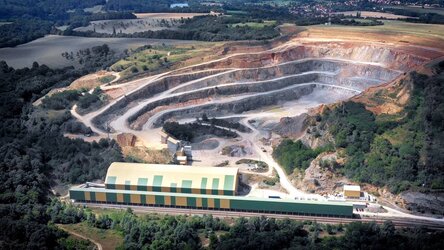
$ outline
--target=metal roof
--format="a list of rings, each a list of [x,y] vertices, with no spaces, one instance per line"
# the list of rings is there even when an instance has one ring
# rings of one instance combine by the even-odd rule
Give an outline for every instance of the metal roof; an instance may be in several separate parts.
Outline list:
[[[356,185],[344,185],[343,189],[347,191],[359,191],[361,190],[360,186]]]
[[[105,184],[118,185],[136,185],[140,186],[189,188],[196,189],[209,189],[218,190],[235,191],[238,172],[238,168],[230,167],[203,167],[178,165],[156,164],[126,163],[115,162],[110,165],[107,174]]]

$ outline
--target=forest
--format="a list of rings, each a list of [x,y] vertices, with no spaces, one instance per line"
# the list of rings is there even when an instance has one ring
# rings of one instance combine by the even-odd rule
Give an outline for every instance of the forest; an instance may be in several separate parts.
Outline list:
[[[296,141],[293,141],[289,139],[284,139],[273,151],[273,156],[279,164],[283,167],[287,174],[292,174],[295,168],[302,170],[308,168],[312,160],[316,158],[319,154],[326,151],[330,151],[334,148],[330,145],[313,149],[309,147],[304,145],[300,140]]]
[[[57,1],[55,0],[41,0],[37,1],[23,0],[3,0],[1,4],[0,13],[0,21],[5,21],[9,23],[0,25],[0,48],[5,47],[11,47],[31,41],[49,34],[58,34],[62,31],[56,29],[56,26],[70,25],[71,29],[82,26],[88,25],[90,21],[109,19],[133,19],[137,17],[134,14],[127,12],[91,13],[85,11],[82,9],[99,4],[102,4],[106,1],[98,0],[90,0],[86,1],[74,0]]]
[[[0,47],[11,47],[31,41],[44,36],[44,35],[49,34],[52,29],[53,23],[49,21],[35,20],[19,20],[10,24],[0,25]]]
[[[97,143],[87,143],[82,140],[71,140],[62,135],[68,130],[79,129],[67,110],[47,110],[43,108],[33,106],[31,103],[54,87],[63,87],[89,71],[85,69],[76,70],[71,67],[60,69],[51,69],[46,66],[34,63],[32,68],[15,69],[10,67],[4,62],[0,62],[0,111],[3,117],[0,121],[0,169],[2,173],[0,177],[0,223],[6,230],[0,230],[0,249],[10,249],[12,245],[16,249],[44,249],[53,248],[57,243],[57,239],[64,234],[48,224],[49,218],[45,212],[49,203],[50,187],[60,183],[77,183],[104,178],[107,168],[112,161],[123,161],[119,146],[115,142],[104,139]]]
[[[91,31],[82,32],[80,31],[73,31],[71,28],[63,32],[64,35],[72,35],[86,37],[123,37],[144,38],[167,39],[194,40],[207,41],[221,41],[244,40],[267,40],[278,36],[279,32],[275,29],[276,25],[266,25],[262,28],[257,28],[246,25],[241,26],[234,24],[250,22],[263,22],[262,20],[243,17],[227,17],[205,16],[197,16],[190,19],[184,19],[185,23],[174,30],[165,30],[137,32],[132,34],[120,33],[114,34],[98,33]]]

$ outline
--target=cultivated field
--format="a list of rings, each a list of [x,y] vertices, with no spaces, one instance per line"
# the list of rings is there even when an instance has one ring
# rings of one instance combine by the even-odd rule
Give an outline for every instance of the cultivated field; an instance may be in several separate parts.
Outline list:
[[[330,39],[334,38],[341,39],[350,39],[366,41],[371,40],[386,43],[396,43],[415,44],[415,46],[425,46],[444,50],[444,30],[443,25],[411,23],[393,20],[383,20],[384,25],[372,26],[350,26],[332,25],[330,26],[320,25],[305,27],[307,30],[301,33],[300,36],[324,37]]]
[[[123,33],[130,34],[138,32],[149,31],[149,30],[153,31],[167,29],[173,29],[181,24],[181,20],[194,17],[200,15],[207,15],[204,13],[136,13],[137,19],[124,19],[108,20],[92,21],[89,25],[85,27],[80,27],[73,30],[78,31],[94,31],[98,33],[102,33],[113,34],[114,32],[119,33]]]
[[[0,60],[4,60],[11,66],[17,68],[26,67],[30,67],[34,61],[53,67],[62,67],[72,65],[73,62],[67,60],[61,56],[61,53],[73,51],[74,53],[79,50],[89,48],[100,45],[107,44],[118,53],[122,52],[125,49],[136,48],[147,44],[156,45],[167,44],[165,45],[186,44],[195,43],[195,41],[172,40],[164,39],[123,38],[91,38],[64,36],[50,35],[13,48],[0,48]]]
[[[361,13],[361,17],[365,17],[365,18],[369,17],[370,18],[384,18],[389,19],[408,18],[408,16],[397,15],[389,13],[385,13],[368,11],[347,11],[343,12],[337,12],[333,14],[342,14],[346,16],[351,16],[349,15],[356,16],[357,12],[359,12]]]

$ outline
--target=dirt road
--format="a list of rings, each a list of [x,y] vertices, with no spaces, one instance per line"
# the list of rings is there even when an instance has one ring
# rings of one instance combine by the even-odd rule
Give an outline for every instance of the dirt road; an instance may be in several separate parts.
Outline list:
[[[94,245],[95,244],[98,250],[103,250],[103,249],[102,245],[98,242],[86,236],[79,234],[78,233],[71,230],[65,227],[61,224],[57,224],[56,226],[60,228],[64,231],[68,232],[70,234],[83,239],[91,241]]]

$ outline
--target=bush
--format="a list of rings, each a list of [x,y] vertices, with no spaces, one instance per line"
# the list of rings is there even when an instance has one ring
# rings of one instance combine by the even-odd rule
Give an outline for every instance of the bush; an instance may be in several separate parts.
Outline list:
[[[273,152],[273,156],[277,161],[284,169],[288,173],[286,174],[291,174],[295,168],[304,169],[308,168],[312,160],[318,156],[321,153],[325,151],[331,150],[331,146],[314,149],[314,150],[306,146],[299,140],[295,142],[289,139],[285,139],[275,148]]]

